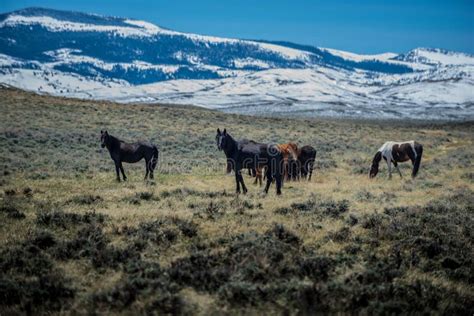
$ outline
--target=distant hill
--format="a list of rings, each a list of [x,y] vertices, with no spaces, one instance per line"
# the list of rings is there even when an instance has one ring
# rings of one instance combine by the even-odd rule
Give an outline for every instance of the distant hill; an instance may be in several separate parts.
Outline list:
[[[361,55],[330,49],[291,43],[232,39],[177,32],[146,22],[122,18],[40,8],[29,8],[0,15],[0,83],[40,93],[92,99],[108,99],[123,102],[164,102],[196,105],[228,111],[255,114],[314,116],[320,115],[400,118],[461,119],[474,117],[474,57],[467,54],[436,49],[418,48],[403,54]]]

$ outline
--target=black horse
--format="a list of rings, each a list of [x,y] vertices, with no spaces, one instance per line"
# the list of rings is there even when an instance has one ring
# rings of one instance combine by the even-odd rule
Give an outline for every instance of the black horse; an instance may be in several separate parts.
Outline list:
[[[233,163],[232,159],[228,158],[227,160],[227,164],[226,171],[229,175],[233,169],[232,164]],[[240,144],[244,144],[251,143],[255,144],[257,143],[253,140],[245,139],[240,139],[235,141]],[[256,177],[256,170],[251,168],[249,168],[248,171],[248,175],[254,177]]]
[[[127,179],[121,162],[136,163],[145,157],[146,167],[145,181],[149,175],[150,179],[153,179],[153,171],[157,165],[159,152],[157,147],[152,144],[140,142],[134,143],[126,143],[111,135],[106,131],[101,131],[101,144],[102,148],[107,147],[111,157],[115,164],[117,179],[120,183],[120,179],[119,168],[123,176],[124,181]]]
[[[258,184],[262,185],[262,170],[258,170],[254,168],[248,168],[248,175],[251,177],[255,178],[254,183],[254,184]],[[227,164],[226,171],[228,175],[233,170],[232,163],[233,165],[233,161],[231,158],[227,157]],[[245,139],[236,140],[236,142],[240,145],[251,143],[253,144],[257,144],[258,143],[253,140]]]
[[[281,194],[283,163],[283,156],[276,146],[248,141],[240,142],[233,139],[231,135],[226,132],[225,128],[223,132],[217,129],[216,141],[218,149],[224,151],[229,165],[230,164],[235,173],[236,185],[236,192],[240,194],[240,185],[242,185],[242,191],[246,194],[247,190],[241,174],[241,169],[246,168],[256,170],[259,168],[266,167],[266,174],[267,182],[265,188],[265,193],[267,193],[274,177],[276,184],[276,192],[279,196]]]

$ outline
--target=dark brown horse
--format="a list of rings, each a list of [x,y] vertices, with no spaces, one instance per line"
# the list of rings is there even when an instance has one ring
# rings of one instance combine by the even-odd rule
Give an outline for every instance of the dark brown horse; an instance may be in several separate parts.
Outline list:
[[[247,142],[241,143],[233,139],[231,135],[226,132],[226,128],[222,133],[219,128],[217,130],[216,141],[218,149],[224,151],[227,159],[235,173],[236,187],[236,192],[240,194],[240,185],[242,185],[243,192],[246,193],[247,189],[244,183],[241,173],[241,169],[246,168],[257,170],[266,166],[266,172],[267,182],[265,188],[265,193],[267,193],[274,177],[275,178],[276,184],[276,193],[281,195],[282,175],[282,166],[283,158],[281,153],[276,146],[266,144],[251,142]]]
[[[379,170],[379,164],[382,158],[386,161],[388,168],[389,174],[389,178],[392,178],[391,165],[393,163],[401,178],[402,175],[398,167],[398,162],[404,162],[410,160],[413,166],[412,175],[413,179],[417,175],[420,165],[423,152],[423,146],[415,141],[401,142],[394,142],[390,141],[383,144],[383,146],[379,148],[373,159],[372,165],[369,174],[369,178],[374,178],[377,174]]]
[[[119,170],[121,171],[124,182],[127,178],[123,170],[122,162],[135,163],[145,158],[145,166],[146,168],[145,181],[149,175],[150,179],[153,179],[153,172],[157,164],[159,154],[158,149],[155,145],[141,142],[133,143],[126,143],[111,135],[106,131],[101,131],[101,144],[102,148],[107,147],[111,157],[115,164],[117,179],[120,183],[120,177]]]
[[[297,156],[297,161],[293,162],[290,162],[290,169],[294,173],[290,176],[298,178],[302,177],[310,181],[312,176],[315,161],[317,152],[312,146],[307,145],[298,149]]]

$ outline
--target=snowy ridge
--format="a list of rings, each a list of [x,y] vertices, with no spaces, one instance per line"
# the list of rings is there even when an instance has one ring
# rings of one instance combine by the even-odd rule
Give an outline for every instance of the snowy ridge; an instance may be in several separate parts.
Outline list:
[[[334,49],[326,48],[321,48],[324,50],[332,54],[333,55],[341,57],[348,60],[360,61],[373,60],[389,61],[392,58],[396,57],[398,55],[394,53],[387,53],[372,55],[361,55],[349,52]]]
[[[179,36],[183,36],[196,41],[203,41],[215,43],[234,43],[239,42],[254,43],[252,42],[226,38],[222,38],[188,33],[184,33],[167,30],[148,22],[137,20],[126,19],[123,21],[131,26],[129,27],[123,26],[90,24],[65,21],[46,16],[25,16],[13,14],[7,17],[4,21],[0,22],[0,28],[5,27],[14,27],[20,25],[38,25],[45,28],[49,31],[54,32],[106,32],[123,37],[151,37],[159,34],[164,35]],[[270,44],[258,44],[259,48],[274,51],[286,57],[295,59],[300,58],[304,59],[306,53],[292,49]]]
[[[396,60],[400,60],[412,63],[418,63],[430,65],[474,65],[474,56],[468,54],[448,51],[440,49],[421,48],[417,48],[407,53],[393,58]]]
[[[122,36],[149,36],[157,34],[161,31],[159,28],[154,29],[139,27],[126,27],[118,26],[96,25],[63,21],[57,20],[53,18],[45,16],[34,17],[30,17],[15,15],[10,15],[7,19],[0,23],[0,27],[14,27],[18,25],[34,25],[36,24],[41,26],[52,32],[62,32],[66,31],[79,32],[86,32],[90,31],[99,32],[110,32]]]
[[[197,105],[229,112],[301,116],[338,116],[388,118],[442,119],[474,120],[474,55],[436,49],[418,48],[403,54],[388,53],[372,55],[361,55],[343,51],[284,42],[255,41],[224,38],[172,31],[144,21],[38,8],[32,8],[0,15],[0,83],[39,93],[90,99],[104,99],[130,103],[137,102],[160,102]]]

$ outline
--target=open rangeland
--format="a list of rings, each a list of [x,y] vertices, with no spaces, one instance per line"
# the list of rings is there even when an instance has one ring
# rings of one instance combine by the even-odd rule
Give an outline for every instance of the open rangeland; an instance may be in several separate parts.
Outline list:
[[[129,105],[48,97],[2,88],[0,95],[0,314],[5,315],[19,312],[65,314],[103,313],[118,314],[146,313],[201,314],[242,313],[417,313],[474,314],[473,230],[474,226],[474,126],[473,122],[457,123],[287,119],[231,115],[192,107],[157,105]],[[236,196],[234,175],[225,175],[226,161],[223,153],[217,150],[215,136],[217,127],[224,128],[234,137],[253,139],[260,142],[310,145],[317,149],[316,168],[311,182],[284,182],[281,196],[277,196],[273,184],[266,196],[247,174],[243,172],[249,193]],[[154,180],[144,181],[145,163],[123,164],[128,181],[116,182],[114,164],[106,150],[100,147],[100,133],[103,129],[126,141],[146,140],[158,145],[160,154]],[[390,181],[383,161],[377,178],[369,179],[368,173],[374,154],[388,140],[399,141],[415,140],[425,146],[418,178],[411,179],[411,163],[399,164],[404,179],[395,173]]]

